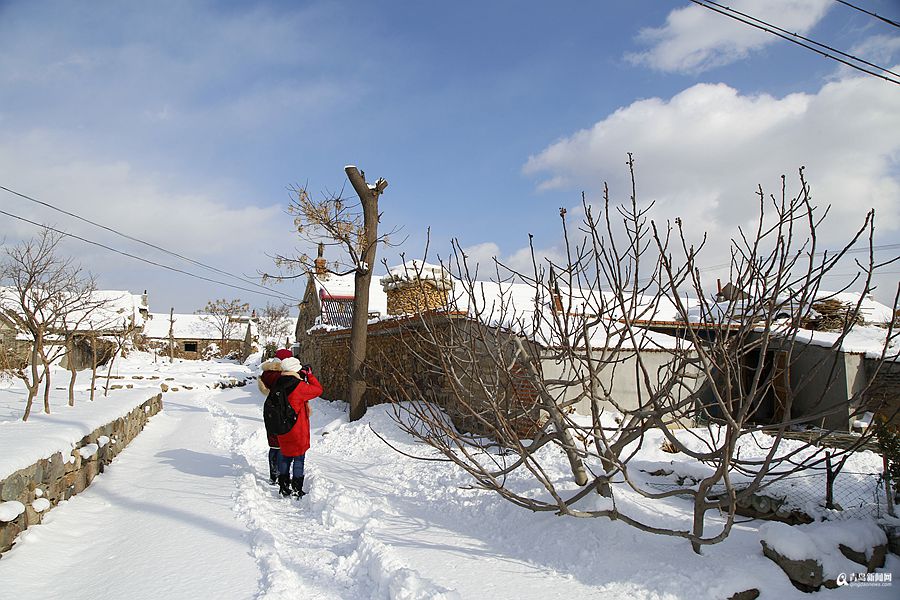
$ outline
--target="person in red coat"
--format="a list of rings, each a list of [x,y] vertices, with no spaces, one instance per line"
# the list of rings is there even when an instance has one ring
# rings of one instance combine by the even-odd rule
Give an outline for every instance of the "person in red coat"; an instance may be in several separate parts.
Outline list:
[[[303,492],[305,455],[310,446],[310,430],[308,401],[319,396],[324,391],[309,367],[301,368],[300,361],[292,357],[281,361],[282,373],[275,385],[284,386],[285,390],[290,390],[287,398],[297,415],[297,420],[290,432],[278,436],[280,455],[278,463],[278,481],[281,495],[286,496],[292,493],[300,499],[306,492]]]
[[[275,357],[267,360],[261,364],[261,373],[257,380],[259,390],[264,396],[268,396],[271,387],[280,378],[282,371],[281,360],[292,357],[292,352],[288,349],[280,349],[275,353]],[[277,483],[279,446],[277,436],[267,431],[267,441],[269,446],[268,457],[270,484],[274,485]]]

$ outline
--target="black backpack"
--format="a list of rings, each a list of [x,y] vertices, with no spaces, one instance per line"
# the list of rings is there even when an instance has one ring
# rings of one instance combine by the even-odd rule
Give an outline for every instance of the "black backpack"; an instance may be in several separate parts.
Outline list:
[[[298,379],[291,377],[281,377],[272,387],[263,405],[263,417],[267,434],[284,435],[292,429],[297,419],[297,415],[293,408],[288,401],[288,397],[299,383]]]

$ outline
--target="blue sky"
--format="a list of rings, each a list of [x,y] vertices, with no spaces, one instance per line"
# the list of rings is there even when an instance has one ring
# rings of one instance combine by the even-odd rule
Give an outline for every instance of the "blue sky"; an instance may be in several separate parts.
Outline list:
[[[577,206],[582,189],[594,199],[608,180],[615,198],[627,198],[625,154],[636,153],[640,197],[657,201],[655,218],[681,218],[712,239],[710,263],[719,263],[727,241],[751,215],[757,183],[774,192],[782,172],[795,184],[797,167],[805,164],[817,201],[833,204],[833,223],[823,228],[823,240],[836,244],[869,207],[877,208],[880,244],[900,243],[900,87],[852,72],[814,54],[684,2],[639,0],[632,2],[154,2],[0,2],[0,183],[226,270],[252,275],[273,268],[267,254],[292,252],[297,242],[286,214],[287,186],[306,183],[312,191],[340,189],[344,164],[357,164],[371,180],[382,175],[391,183],[381,201],[384,228],[401,227],[406,246],[380,254],[396,263],[398,251],[420,255],[428,226],[432,231],[432,247],[445,254],[452,236],[481,260],[495,255],[516,265],[532,232],[538,249],[550,257],[560,253],[557,208]],[[899,31],[831,0],[745,0],[731,5],[887,66],[900,62]],[[109,288],[149,289],[152,309],[191,312],[213,297],[240,297],[259,307],[266,299],[155,269],[72,241],[65,246]],[[2,193],[0,208],[174,265],[174,260]],[[898,21],[900,8],[893,0],[860,0],[860,5]],[[7,243],[32,234],[34,228],[2,218]],[[888,275],[881,287],[895,286],[898,275]],[[300,286],[282,288],[296,296]]]

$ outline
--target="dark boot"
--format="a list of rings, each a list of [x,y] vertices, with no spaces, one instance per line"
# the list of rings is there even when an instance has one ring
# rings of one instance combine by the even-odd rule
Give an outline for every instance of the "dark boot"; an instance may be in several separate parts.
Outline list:
[[[302,498],[305,494],[302,488],[304,482],[305,476],[302,476],[298,478],[293,478],[291,481],[291,486],[293,491],[293,495],[297,498]]]
[[[279,491],[281,495],[286,497],[291,495],[291,481],[289,475],[279,475],[278,478]]]

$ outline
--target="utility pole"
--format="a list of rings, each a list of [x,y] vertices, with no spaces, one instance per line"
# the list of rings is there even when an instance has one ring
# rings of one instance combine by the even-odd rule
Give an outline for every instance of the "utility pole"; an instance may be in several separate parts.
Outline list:
[[[174,363],[174,306],[170,310],[170,317],[169,340],[169,353],[170,363]]]
[[[354,166],[345,166],[345,172],[360,200],[363,209],[364,247],[360,261],[354,273],[354,302],[351,326],[349,368],[349,385],[350,421],[356,421],[365,414],[366,408],[363,398],[366,387],[363,370],[366,351],[369,298],[369,289],[372,273],[375,263],[378,234],[378,198],[389,183],[383,178],[379,178],[375,184],[369,185],[365,180],[365,176]]]

